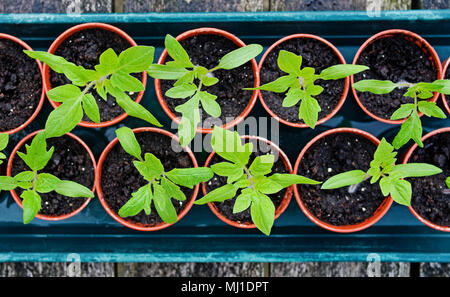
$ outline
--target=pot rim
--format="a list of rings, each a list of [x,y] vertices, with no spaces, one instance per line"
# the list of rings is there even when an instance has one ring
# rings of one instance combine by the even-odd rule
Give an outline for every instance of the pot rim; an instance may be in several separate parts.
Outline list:
[[[413,42],[421,48],[425,47],[427,51],[424,51],[430,58],[435,63],[437,74],[437,80],[442,76],[442,68],[441,64],[440,59],[433,47],[421,36],[413,32],[407,30],[399,29],[392,29],[386,30],[373,35],[362,44],[355,55],[353,61],[353,63],[355,66],[361,54],[366,48],[370,44],[376,40],[394,35],[403,35],[409,37],[414,40]],[[356,89],[354,89],[353,84],[355,83],[354,79],[354,75],[350,77],[351,81],[351,85],[352,93],[357,103],[362,110],[368,115],[372,118],[378,121],[389,124],[401,124],[407,120],[405,119],[397,120],[393,120],[382,118],[374,114],[367,109],[362,103],[357,93]],[[432,98],[427,101],[436,102],[438,98],[439,94],[435,92]],[[420,117],[424,114],[419,112]]]
[[[39,61],[34,59],[38,65],[41,78],[41,95],[37,105],[33,114],[22,124],[20,126],[10,130],[6,131],[1,131],[0,133],[5,133],[11,135],[16,133],[20,131],[29,125],[36,117],[39,113],[42,107],[45,100],[45,93],[44,82],[43,78],[42,65]],[[8,34],[2,33],[0,33],[0,39],[8,39],[20,45],[24,48],[28,50],[33,51],[33,49],[26,43],[22,40],[14,36]]]
[[[327,230],[339,233],[350,233],[360,231],[371,226],[377,222],[386,214],[393,202],[391,196],[387,196],[371,217],[360,223],[352,225],[348,225],[336,226],[325,222],[315,217],[307,208],[302,201],[296,184],[294,186],[294,194],[300,208],[309,219],[317,225]],[[354,128],[336,128],[325,131],[313,138],[301,151],[296,161],[294,169],[294,173],[297,174],[301,160],[310,147],[320,139],[332,134],[341,133],[345,133],[356,134],[369,140],[376,145],[380,144],[380,140],[368,132]]]
[[[446,232],[450,232],[450,226],[441,226],[434,223],[426,219],[421,216],[414,210],[412,206],[407,207],[415,217],[424,224],[436,230]],[[429,133],[422,137],[423,142],[427,139],[435,135],[442,133],[450,133],[450,127],[445,127],[433,131]],[[403,164],[406,164],[411,156],[418,146],[416,142],[406,153],[403,159]]]
[[[88,29],[93,29],[97,28],[113,32],[117,34],[129,42],[131,46],[135,46],[139,45],[125,32],[117,27],[108,24],[102,23],[94,22],[92,23],[85,23],[73,26],[62,33],[56,38],[49,48],[47,52],[54,54],[56,50],[61,44],[62,42],[70,36],[80,31]],[[124,113],[111,120],[98,123],[83,121],[77,124],[82,127],[93,128],[101,128],[110,126],[118,123],[125,119],[128,115],[125,111]],[[52,89],[50,79],[50,69],[48,65],[44,63],[43,66],[43,77],[45,92],[46,93]],[[142,71],[142,79],[141,81],[144,87],[146,87],[147,79],[147,75],[146,71]],[[139,104],[142,99],[145,91],[140,91],[137,97],[134,101]],[[51,100],[51,99],[47,97],[48,100],[52,106],[55,110],[60,104]]]
[[[291,39],[304,38],[308,38],[317,40],[325,44],[333,50],[342,64],[346,64],[345,59],[338,49],[329,41],[319,36],[311,34],[305,34],[301,33],[299,34],[294,34],[286,36],[280,39],[271,45],[266,51],[262,57],[259,63],[258,68],[258,72],[261,73],[264,62],[267,57],[274,48],[280,44]],[[350,83],[349,77],[345,77],[344,89],[336,107],[327,115],[317,121],[316,126],[317,126],[329,120],[335,116],[342,107],[347,97],[349,89]],[[262,92],[258,90],[258,94],[260,101],[264,108],[273,118],[282,123],[289,126],[299,128],[309,128],[309,126],[304,123],[296,123],[290,122],[280,117],[271,110],[263,98]]]
[[[220,29],[207,27],[203,27],[186,31],[176,37],[177,42],[193,36],[200,35],[220,35],[230,40],[239,47],[247,46],[244,42],[232,33]],[[254,90],[250,100],[244,111],[233,120],[221,126],[223,129],[229,129],[235,126],[246,118],[253,108],[257,100],[258,91]],[[170,118],[174,122],[179,125],[180,124],[180,120],[169,108],[162,94],[160,83],[160,79],[154,79],[155,91],[159,102],[164,111]],[[258,87],[260,81],[258,67],[254,57],[251,61],[254,78],[254,88]],[[196,127],[196,133],[208,134],[213,132],[213,128],[208,128]],[[158,61],[158,64],[163,64],[168,53],[165,47]]]
[[[271,146],[274,149],[278,151],[288,173],[293,173],[292,166],[286,154],[282,151],[280,147],[271,141],[261,137],[248,135],[244,135],[239,137],[242,139],[252,139],[264,142]],[[252,229],[256,228],[256,225],[252,223],[240,223],[236,221],[231,220],[221,213],[220,213],[215,204],[211,202],[207,204],[210,209],[219,219],[228,224],[235,227],[245,229]],[[276,209],[275,216],[275,221],[285,211],[289,204],[291,200],[293,192],[292,190],[292,186],[286,188],[286,192],[279,207]],[[208,167],[209,164],[215,154],[215,151],[212,151],[208,157],[205,163],[204,167]],[[207,193],[206,188],[206,184],[204,181],[202,184],[202,191],[205,196]]]
[[[441,79],[443,79],[444,81],[446,73],[449,68],[450,62],[450,58],[446,58],[448,59],[444,62],[443,67],[442,75]],[[441,94],[442,99],[443,103],[444,106],[448,114],[450,114],[450,106],[447,101],[446,99],[446,95]],[[450,95],[447,95],[448,96],[450,96]]]
[[[67,219],[77,214],[83,210],[89,203],[93,198],[86,198],[86,201],[77,209],[70,213],[62,215],[56,216],[43,215],[38,213],[35,217],[43,220],[50,221],[58,221]],[[7,166],[7,176],[11,176],[12,170],[13,161],[17,153],[22,146],[30,139],[40,132],[45,130],[38,130],[31,133],[26,136],[16,145],[11,154]],[[67,136],[75,140],[82,145],[90,157],[94,170],[94,183],[91,191],[95,194],[96,187],[95,186],[95,174],[97,167],[96,161],[94,156],[92,152],[86,143],[79,137],[72,133],[68,133],[61,137]],[[11,190],[10,192],[13,198],[18,205],[23,209],[22,201],[14,190]],[[74,198],[66,197],[68,199],[78,199]]]
[[[154,226],[148,226],[144,224],[131,222],[121,217],[110,208],[104,197],[101,185],[102,168],[105,160],[109,153],[119,142],[118,138],[116,136],[106,147],[102,153],[98,162],[96,173],[96,179],[95,183],[98,197],[103,207],[106,211],[114,220],[128,228],[140,231],[157,231],[171,226],[180,221],[189,211],[191,209],[199,191],[199,184],[195,186],[190,199],[186,204],[185,208],[179,213],[177,222],[170,224],[162,222]],[[148,132],[161,134],[170,137],[179,143],[179,138],[171,132],[159,128],[149,127],[142,127],[138,128],[134,128],[133,133],[144,133]],[[192,161],[193,167],[197,168],[198,164],[194,154],[189,147],[184,148],[184,150],[188,154]]]

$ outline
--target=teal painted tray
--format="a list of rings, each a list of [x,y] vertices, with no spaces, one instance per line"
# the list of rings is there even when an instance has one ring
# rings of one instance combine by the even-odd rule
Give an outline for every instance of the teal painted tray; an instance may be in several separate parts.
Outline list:
[[[158,262],[281,261],[366,261],[370,253],[377,253],[382,261],[401,261],[422,262],[435,261],[450,262],[450,234],[436,231],[420,223],[406,208],[394,204],[388,212],[378,223],[362,232],[351,234],[337,234],[326,231],[315,225],[305,217],[294,198],[286,211],[276,222],[271,236],[267,237],[255,230],[240,230],[227,225],[215,217],[206,206],[193,208],[180,222],[165,230],[151,233],[142,233],[125,228],[112,219],[103,209],[98,200],[93,200],[83,212],[66,221],[53,223],[36,219],[26,227],[21,223],[22,211],[15,203],[9,193],[2,193],[0,197],[0,261],[72,261],[75,252],[83,262]],[[0,14],[0,31],[22,38],[36,50],[46,50],[57,35],[73,25],[85,22],[104,22],[118,26],[132,36],[138,43],[157,47],[157,57],[161,52],[165,34],[169,33],[175,36],[189,29],[206,26],[219,28],[232,32],[247,43],[256,42],[267,47],[280,38],[293,33],[308,33],[320,35],[334,43],[345,57],[347,62],[351,62],[359,46],[373,34],[386,29],[398,28],[410,30],[420,34],[430,42],[443,60],[450,56],[450,10],[430,11],[408,11],[382,12],[377,16],[369,15],[365,12],[314,12],[230,13],[124,14],[61,15],[45,14]],[[349,126],[365,130],[380,138],[384,136],[391,138],[399,127],[376,122],[365,116],[350,93],[342,110],[332,119],[314,130],[290,128],[280,124],[280,145],[293,163],[306,142],[322,131],[335,127]],[[105,146],[114,136],[116,126],[105,129],[76,128],[75,132],[89,144],[97,158]],[[171,122],[157,102],[152,80],[149,80],[142,103],[157,116],[168,130]],[[27,134],[42,127],[51,108],[47,101],[44,108],[36,120],[25,130],[13,136],[11,147]],[[424,131],[428,132],[437,128],[450,125],[450,119],[437,121],[424,119]],[[259,101],[250,115],[256,117],[267,116]],[[123,123],[134,128],[146,124],[128,117]],[[199,163],[203,164],[207,153],[196,153]]]

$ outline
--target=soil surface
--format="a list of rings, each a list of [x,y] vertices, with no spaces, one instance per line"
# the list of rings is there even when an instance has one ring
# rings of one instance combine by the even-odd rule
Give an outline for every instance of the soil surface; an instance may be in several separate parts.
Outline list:
[[[241,223],[253,223],[251,217],[250,208],[240,213],[233,214],[233,208],[237,197],[242,192],[239,190],[235,198],[229,199],[223,202],[216,202],[214,203],[220,213],[229,219]],[[253,142],[254,151],[256,147],[259,149],[251,154],[249,164],[251,164],[256,157],[262,155],[272,152],[271,148],[266,143],[258,141],[257,146],[255,141]],[[212,179],[206,183],[206,191],[209,192],[226,184],[227,178],[221,176],[215,175]],[[275,173],[289,173],[280,157],[278,157],[274,163],[271,174],[266,176],[269,176]],[[279,207],[286,193],[286,189],[284,189],[279,192],[274,194],[268,195],[274,204],[276,209]],[[224,162],[227,161],[215,153],[209,165],[210,166],[216,163]]]
[[[299,194],[306,207],[314,216],[323,221],[332,225],[338,226],[345,225],[352,225],[360,223],[372,216],[385,199],[382,194],[377,183],[371,185],[369,179],[360,184],[354,193],[349,193],[347,187],[331,190],[321,190],[319,185],[297,185]],[[349,133],[336,133],[338,134],[329,135],[319,140],[309,148],[300,163],[298,174],[320,181],[324,181],[332,176],[346,171],[359,169],[366,172],[370,167],[370,162],[376,149],[376,145],[362,136]]]
[[[356,64],[367,65],[370,69],[358,74],[354,76],[355,82],[365,79],[389,80],[395,82],[400,82],[400,81],[413,83],[422,82],[431,82],[437,79],[437,75],[436,68],[430,59],[428,53],[413,42],[401,37],[404,35],[394,35],[396,36],[377,39],[369,45],[361,54]],[[379,117],[389,120],[391,116],[402,104],[415,102],[413,98],[402,96],[406,92],[406,88],[398,88],[388,94],[378,95],[367,92],[357,92],[358,96],[361,102],[370,112]]]
[[[137,191],[141,187],[148,183],[140,174],[135,167],[133,163],[136,159],[124,151],[119,143],[109,152],[105,160],[102,170],[101,184],[104,198],[107,203],[114,212],[118,213],[120,209],[131,197],[132,193]],[[166,172],[174,168],[191,168],[193,165],[190,155],[182,150],[178,143],[172,143],[171,138],[161,134],[149,132],[136,133],[136,138],[141,146],[142,154],[151,153],[161,160]],[[137,216],[123,218],[130,222],[143,224],[147,226],[154,226],[163,222],[157,213],[153,203],[151,205],[151,214],[147,216],[143,210]],[[180,186],[187,199],[185,201],[171,200],[178,214],[179,214],[190,200],[194,190]],[[179,153],[174,151],[182,151]]]
[[[53,146],[55,149],[51,159],[43,170],[38,173],[49,173],[54,175],[61,179],[73,181],[83,185],[90,189],[94,186],[95,170],[93,166],[91,158],[83,146],[75,140],[68,136],[64,136],[59,138],[52,138],[47,140],[49,150]],[[73,198],[60,195],[53,191],[45,194],[40,193],[42,201],[42,207],[38,214],[50,216],[58,216],[71,213],[79,208],[83,205],[87,198]],[[13,176],[19,173],[30,169],[17,154],[13,162],[12,174]],[[23,190],[18,188],[15,192],[20,196]],[[24,145],[19,151],[26,153]],[[32,144],[30,139],[26,144]]]
[[[417,213],[422,217],[440,226],[450,226],[450,194],[444,194],[442,190],[446,189],[445,180],[450,174],[450,132],[438,134],[433,136],[424,141],[424,148],[417,148],[408,162],[416,162],[432,164],[442,169],[443,173],[433,176],[409,179],[413,187],[412,206]]]
[[[39,103],[42,93],[42,79],[40,70],[35,60],[29,57],[23,52],[24,48],[19,44],[7,39],[0,39],[0,132],[2,132],[14,129],[25,123],[33,114]]]
[[[64,40],[56,50],[55,54],[62,57],[71,62],[82,66],[87,69],[93,69],[99,62],[99,58],[102,53],[111,47],[118,56],[123,51],[131,46],[128,41],[116,33],[102,29],[86,29],[75,33]],[[102,122],[111,120],[123,114],[124,110],[116,104],[115,98],[108,94],[107,101],[103,100],[97,93],[94,88],[90,93],[94,95],[100,110],[100,118]],[[59,74],[50,69],[50,80],[52,87],[58,86],[71,83],[64,74]],[[142,81],[142,73],[131,74],[138,79]],[[128,93],[133,100],[137,99],[138,93]],[[85,114],[82,121],[92,122]]]
[[[248,105],[254,92],[241,89],[254,86],[254,79],[253,70],[251,62],[247,63],[237,68],[229,70],[218,70],[213,72],[214,76],[219,79],[218,83],[212,86],[208,87],[203,86],[201,89],[217,96],[216,102],[220,105],[222,112],[220,118],[222,124],[230,122],[242,113]],[[202,66],[208,69],[216,67],[223,56],[239,47],[230,40],[222,36],[214,35],[200,35],[183,39],[180,43],[188,54],[193,64]],[[171,80],[160,80],[162,94],[169,108],[177,117],[181,117],[181,114],[175,111],[175,107],[184,103],[188,99],[172,99],[164,95],[168,89],[172,88],[175,81]],[[202,123],[199,125],[204,128],[211,128],[215,122],[213,118],[201,109]],[[165,62],[172,61],[171,57],[167,56]],[[198,79],[194,82],[198,85]],[[209,117],[211,119],[205,122]]]
[[[269,53],[265,60],[261,70],[261,85],[271,82],[282,76],[287,74],[280,70],[277,64],[278,55],[280,50],[286,50],[302,56],[302,68],[307,67],[312,67],[316,69],[316,74],[318,74],[324,69],[337,64],[341,64],[339,58],[329,46],[322,42],[314,39],[306,38],[298,38],[288,40],[278,45]],[[338,104],[345,86],[345,78],[338,80],[318,80],[314,83],[321,86],[325,89],[321,94],[314,96],[317,100],[322,110],[319,113],[318,119],[320,120],[329,114]],[[290,108],[282,107],[282,103],[287,93],[275,93],[266,91],[262,91],[263,98],[268,107],[277,115],[283,119],[293,123],[305,123],[298,118],[300,103]]]

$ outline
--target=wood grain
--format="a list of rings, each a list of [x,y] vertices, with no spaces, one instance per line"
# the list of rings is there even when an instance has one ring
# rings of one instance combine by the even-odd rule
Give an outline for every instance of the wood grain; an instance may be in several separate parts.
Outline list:
[[[229,11],[262,11],[264,8],[264,0],[124,0],[124,12],[206,12]]]
[[[91,13],[112,12],[112,0],[62,0],[58,1],[52,0],[0,0],[0,13]]]

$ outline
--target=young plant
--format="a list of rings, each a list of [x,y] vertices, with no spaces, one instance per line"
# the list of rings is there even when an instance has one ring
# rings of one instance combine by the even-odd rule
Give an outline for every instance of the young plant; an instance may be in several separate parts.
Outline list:
[[[40,51],[23,51],[29,56],[43,62],[56,72],[64,74],[72,83],[56,87],[47,92],[47,96],[53,101],[63,103],[57,108],[51,112],[45,125],[45,131],[47,138],[61,136],[71,131],[82,119],[84,112],[94,123],[100,123],[99,107],[92,93],[94,89],[100,97],[106,101],[108,93],[114,97],[118,105],[129,115],[146,121],[157,126],[161,126],[157,119],[145,108],[131,99],[126,92],[139,92],[145,89],[141,81],[130,75],[130,73],[138,73],[146,70],[153,61],[154,48],[147,46],[137,46],[129,48],[117,55],[111,48],[100,54],[99,63],[94,69],[87,69],[67,61],[62,57]]]
[[[9,140],[9,135],[5,133],[0,133],[0,160],[0,164],[2,164],[4,159],[6,159],[6,155],[5,154],[1,152],[2,151],[7,147]]]
[[[294,106],[300,102],[298,117],[304,121],[309,127],[314,129],[318,119],[318,113],[322,110],[314,96],[321,94],[324,90],[322,86],[313,84],[318,80],[334,80],[341,79],[346,77],[363,71],[369,69],[367,66],[347,64],[340,64],[329,67],[321,71],[320,74],[315,74],[316,70],[311,67],[307,67],[301,68],[302,64],[302,56],[284,50],[280,50],[277,61],[278,67],[287,74],[274,80],[255,89],[279,93],[287,93],[281,105],[286,108]]]
[[[15,177],[5,176],[0,176],[0,190],[10,191],[19,187],[24,190],[20,197],[23,199],[23,223],[26,224],[32,220],[41,209],[41,198],[39,193],[45,194],[54,191],[59,194],[64,196],[77,198],[81,197],[86,198],[94,198],[93,192],[84,186],[72,181],[66,180],[62,180],[51,174],[43,172],[39,174],[39,171],[43,170],[53,155],[54,147],[47,151],[47,145],[45,135],[42,131],[33,138],[31,145],[25,145],[27,153],[17,152],[18,156],[22,159],[31,170],[20,172]]]
[[[438,92],[444,94],[450,94],[450,80],[437,80],[431,83],[421,82],[417,83],[399,82],[395,83],[388,80],[374,80],[373,79],[357,81],[353,86],[356,90],[363,92],[370,92],[376,94],[387,94],[398,88],[407,88],[404,96],[414,98],[414,103],[403,104],[393,113],[390,119],[393,120],[407,119],[401,126],[399,133],[395,137],[392,144],[397,150],[408,142],[411,138],[421,147],[423,147],[422,139],[422,126],[419,114],[421,112],[427,116],[444,119],[447,118],[445,114],[435,102],[426,101],[433,96],[433,92]]]
[[[171,198],[181,201],[186,201],[185,195],[179,186],[187,187],[191,189],[196,185],[212,178],[213,174],[212,169],[203,167],[193,168],[184,168],[180,169],[176,168],[166,172],[160,160],[153,154],[147,153],[142,157],[141,148],[132,130],[126,126],[116,130],[116,134],[123,149],[129,154],[137,159],[133,163],[135,167],[148,183],[133,193],[129,201],[123,205],[118,214],[122,217],[134,216],[144,210],[147,215],[151,215],[151,207],[152,201],[158,214],[163,221],[169,224],[175,223],[178,220],[177,213],[172,203]]]
[[[370,182],[373,184],[378,181],[382,194],[387,197],[390,194],[393,200],[402,205],[410,206],[412,193],[411,184],[403,178],[430,176],[441,173],[441,169],[433,165],[424,163],[411,163],[395,165],[397,152],[394,151],[394,147],[383,138],[375,151],[373,159],[370,164],[370,169],[366,172],[359,170],[354,170],[338,174],[329,178],[321,187],[323,189],[334,189],[349,186],[349,193],[354,193],[361,182],[371,178]]]
[[[263,49],[262,45],[253,44],[237,49],[223,56],[217,66],[211,69],[208,69],[200,65],[194,65],[191,61],[187,53],[178,41],[170,35],[166,35],[165,42],[165,47],[169,55],[174,60],[168,62],[163,65],[157,64],[150,65],[147,71],[150,76],[157,79],[168,80],[175,80],[174,86],[165,93],[166,97],[184,99],[189,98],[184,103],[176,106],[175,110],[182,114],[178,130],[181,145],[185,148],[194,138],[197,126],[200,122],[200,102],[204,111],[211,116],[217,118],[221,115],[221,106],[216,102],[217,96],[201,90],[203,86],[208,87],[219,83],[219,79],[214,76],[214,71],[221,69],[226,70],[230,70],[238,67],[246,63],[261,53]]]
[[[202,198],[196,201],[195,204],[200,205],[212,202],[222,202],[226,200],[234,198],[240,189],[240,193],[237,197],[233,209],[233,213],[238,213],[250,208],[251,216],[253,222],[260,231],[269,236],[275,219],[275,207],[272,201],[267,195],[277,193],[283,189],[295,184],[319,184],[321,183],[299,175],[291,174],[282,174],[276,173],[271,175],[272,169],[274,162],[274,155],[269,154],[256,157],[250,165],[249,163],[250,157],[253,151],[253,144],[250,142],[243,146],[238,133],[229,131],[215,126],[213,131],[211,144],[215,152],[227,161],[214,164],[211,168],[215,174],[227,177],[227,184],[212,191]]]

